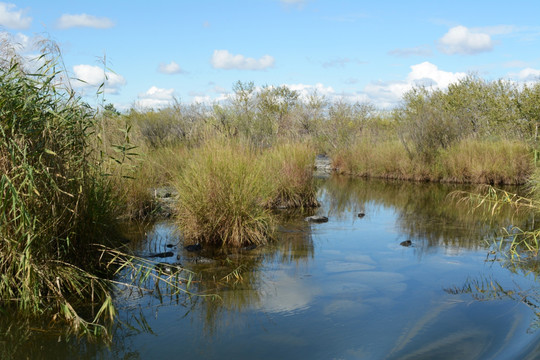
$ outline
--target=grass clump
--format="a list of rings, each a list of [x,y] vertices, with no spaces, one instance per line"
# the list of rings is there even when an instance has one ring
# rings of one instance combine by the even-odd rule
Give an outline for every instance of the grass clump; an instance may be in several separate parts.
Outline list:
[[[211,244],[232,246],[236,247],[251,244],[265,244],[273,232],[273,218],[268,209],[262,205],[272,196],[272,181],[264,170],[263,163],[259,161],[257,152],[244,143],[219,139],[209,140],[199,148],[194,149],[184,168],[174,183],[178,192],[177,215],[178,221],[185,238]]]
[[[313,148],[309,143],[289,142],[285,142],[275,146],[267,151],[262,160],[266,168],[267,176],[273,180],[274,193],[270,202],[266,204],[267,207],[278,208],[305,207],[313,207],[319,205],[317,199],[313,176],[313,169],[315,158],[315,152]]]
[[[221,246],[237,247],[253,244],[264,244],[273,237],[275,217],[271,210],[278,207],[309,207],[318,205],[313,177],[314,152],[310,144],[304,144],[287,142],[262,150],[247,141],[214,138],[206,141],[202,146],[191,150],[191,154],[174,182],[178,192],[177,215],[179,224],[185,237],[193,241]]]

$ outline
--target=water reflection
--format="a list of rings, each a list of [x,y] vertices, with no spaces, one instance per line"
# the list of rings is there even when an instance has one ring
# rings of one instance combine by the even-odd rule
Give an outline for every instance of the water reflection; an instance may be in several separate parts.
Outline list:
[[[485,240],[499,236],[501,227],[510,224],[524,228],[530,228],[534,223],[534,214],[516,214],[514,209],[508,208],[494,214],[486,214],[479,211],[474,212],[466,204],[450,196],[455,191],[478,191],[477,187],[464,185],[351,179],[347,177],[333,177],[325,183],[325,201],[328,205],[328,212],[340,219],[352,213],[363,212],[376,212],[379,207],[393,208],[397,215],[396,225],[403,239],[411,239],[419,255],[442,248],[452,252],[483,249],[489,244]]]

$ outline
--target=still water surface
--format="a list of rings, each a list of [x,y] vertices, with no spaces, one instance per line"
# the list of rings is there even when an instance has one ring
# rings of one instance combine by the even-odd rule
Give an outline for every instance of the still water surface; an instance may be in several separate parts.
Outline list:
[[[512,223],[527,229],[535,219],[529,214],[501,213],[491,222],[448,199],[448,192],[465,188],[446,185],[374,181],[340,178],[332,178],[322,183],[319,199],[323,205],[314,213],[330,217],[329,223],[311,224],[303,220],[309,213],[283,213],[278,241],[272,245],[225,254],[205,249],[198,252],[186,252],[181,236],[172,222],[160,222],[147,227],[132,227],[129,233],[133,250],[143,256],[163,252],[173,252],[159,262],[177,263],[199,274],[192,286],[193,291],[219,295],[220,299],[137,293],[119,289],[117,296],[120,323],[116,326],[113,343],[108,347],[99,344],[54,342],[52,338],[40,338],[27,346],[46,358],[202,359],[540,359],[538,304],[537,263],[515,264],[490,248],[489,241],[503,227]],[[412,246],[399,245],[409,239]]]

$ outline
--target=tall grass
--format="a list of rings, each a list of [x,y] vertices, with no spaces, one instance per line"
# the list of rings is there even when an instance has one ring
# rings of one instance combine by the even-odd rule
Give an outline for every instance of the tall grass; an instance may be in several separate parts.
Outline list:
[[[116,228],[120,197],[115,191],[115,169],[122,179],[125,161],[132,150],[132,145],[118,143],[104,132],[106,125],[96,112],[78,98],[65,83],[64,73],[56,72],[57,64],[54,59],[43,56],[40,60],[43,66],[31,73],[26,72],[15,56],[7,66],[0,66],[0,306],[5,310],[15,310],[24,317],[43,316],[50,318],[50,324],[67,323],[65,330],[79,334],[107,334],[107,326],[116,315],[111,290],[115,283],[111,278],[123,269],[131,269],[133,278],[140,283],[153,276],[159,282],[160,276],[152,272],[152,265],[138,263],[137,259],[114,249],[118,244]],[[162,280],[175,291],[181,290],[179,284]],[[117,154],[111,157],[106,154],[111,151]]]
[[[283,208],[300,207],[309,207],[318,206],[313,176],[313,169],[315,157],[315,150],[310,144],[305,142],[301,143],[297,142],[288,141],[279,144],[267,150],[261,159],[268,177],[272,179],[274,188],[270,203],[265,204],[268,207],[279,207]]]
[[[271,148],[262,150],[247,141],[215,138],[205,142],[201,147],[192,149],[188,160],[174,182],[178,193],[177,214],[179,224],[185,237],[198,242],[237,247],[252,244],[264,244],[273,237],[275,218],[270,209],[277,207],[307,207],[317,205],[316,192],[312,177],[314,154],[312,147],[306,144],[284,143]]]
[[[243,143],[217,139],[206,143],[194,151],[174,183],[178,192],[177,214],[179,223],[184,235],[188,239],[212,244],[236,246],[266,243],[273,231],[273,219],[268,209],[261,205],[268,201],[272,193],[272,181],[265,172],[262,163],[258,160],[256,151]]]
[[[88,137],[95,129],[94,115],[91,109],[57,84],[58,77],[54,62],[49,60],[35,73],[27,74],[18,62],[13,61],[8,68],[0,68],[0,221],[0,299],[5,307],[12,305],[29,314],[37,314],[47,309],[55,309],[58,318],[68,321],[77,328],[86,323],[77,313],[73,303],[90,297],[103,306],[94,320],[112,317],[111,299],[106,282],[101,280],[107,270],[99,264],[99,254],[93,246],[94,242],[105,243],[113,232],[109,226],[114,218],[115,202],[107,177],[103,177]]]
[[[339,149],[332,155],[335,168],[342,173],[356,176],[406,180],[451,182],[458,183],[511,184],[524,184],[529,178],[534,170],[533,157],[529,147],[525,142],[505,140],[488,141],[468,138],[454,143],[449,148],[431,154],[429,160],[408,153],[402,143],[398,141],[388,141],[378,142],[366,137],[357,140],[352,146]]]
[[[472,183],[495,184],[525,184],[534,170],[533,157],[529,147],[525,143],[516,141],[505,140],[493,141],[481,141],[470,139],[466,139],[452,146],[445,152],[441,156],[442,179],[445,181]]]

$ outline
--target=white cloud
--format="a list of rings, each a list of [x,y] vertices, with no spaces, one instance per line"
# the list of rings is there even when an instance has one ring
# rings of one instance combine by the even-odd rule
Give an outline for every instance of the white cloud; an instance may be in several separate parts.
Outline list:
[[[102,67],[82,64],[73,66],[73,70],[76,80],[75,86],[79,88],[98,87],[104,83],[106,93],[115,94],[119,92],[120,87],[126,84],[126,81],[123,76],[110,72],[104,71]]]
[[[410,66],[411,70],[405,81],[386,82],[372,83],[365,86],[364,92],[375,105],[386,108],[396,105],[402,98],[404,94],[415,86],[426,86],[435,89],[442,89],[466,76],[466,73],[460,72],[453,73],[441,70],[435,65],[429,62],[425,62]]]
[[[332,98],[336,93],[334,89],[330,86],[326,87],[321,83],[318,83],[314,85],[311,85],[299,83],[300,84],[283,84],[291,90],[297,91],[300,95],[300,98],[304,99],[308,99],[311,94],[316,93],[321,96],[327,97],[328,98]]]
[[[58,28],[62,29],[66,29],[76,27],[86,27],[104,29],[113,27],[114,25],[113,21],[108,18],[104,17],[97,17],[92,15],[84,14],[64,14],[58,19],[57,24]]]
[[[517,78],[519,81],[524,82],[531,82],[540,81],[540,70],[528,67],[520,71],[519,73],[515,74],[511,74],[510,73],[511,77]]]
[[[158,68],[159,73],[170,74],[179,74],[184,72],[176,62],[172,61],[169,64],[161,63]]]
[[[25,10],[15,10],[16,6],[15,4],[0,2],[0,26],[10,29],[25,29],[30,27],[32,21],[31,17],[24,17]]]
[[[169,89],[164,89],[152,86],[144,93],[139,94],[136,102],[136,106],[143,108],[160,108],[168,106],[173,102],[174,98],[174,94],[175,90],[173,88]]]
[[[251,70],[264,70],[274,66],[275,61],[273,57],[269,55],[265,55],[258,59],[251,58],[247,58],[242,55],[234,55],[230,53],[226,50],[215,50],[212,56],[211,63],[214,68],[219,69],[228,69]]]
[[[469,29],[463,26],[457,26],[450,29],[439,41],[439,48],[443,53],[450,54],[460,54],[471,55],[493,50],[493,41],[488,33]]]

